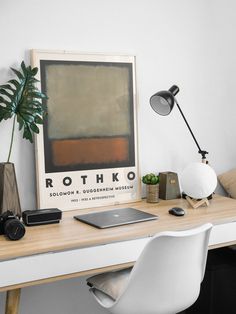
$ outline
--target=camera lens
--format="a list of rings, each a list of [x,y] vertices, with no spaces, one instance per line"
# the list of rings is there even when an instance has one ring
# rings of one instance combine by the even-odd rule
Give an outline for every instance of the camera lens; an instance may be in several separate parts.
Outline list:
[[[5,224],[4,228],[5,234],[10,240],[18,240],[22,238],[24,236],[25,232],[25,228],[23,224],[17,219],[10,219],[6,221]]]

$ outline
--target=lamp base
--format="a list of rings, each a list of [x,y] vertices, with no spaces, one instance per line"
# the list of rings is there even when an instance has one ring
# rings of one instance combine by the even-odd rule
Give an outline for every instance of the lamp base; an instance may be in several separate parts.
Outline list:
[[[195,209],[201,206],[209,206],[209,203],[208,198],[204,198],[200,200],[193,199],[188,196],[185,197],[189,204]]]

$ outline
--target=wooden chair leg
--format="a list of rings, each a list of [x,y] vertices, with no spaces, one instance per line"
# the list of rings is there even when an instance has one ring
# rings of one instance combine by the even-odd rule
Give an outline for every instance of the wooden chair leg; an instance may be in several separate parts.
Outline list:
[[[7,291],[6,301],[5,310],[5,314],[18,314],[19,312],[20,296],[21,288]]]

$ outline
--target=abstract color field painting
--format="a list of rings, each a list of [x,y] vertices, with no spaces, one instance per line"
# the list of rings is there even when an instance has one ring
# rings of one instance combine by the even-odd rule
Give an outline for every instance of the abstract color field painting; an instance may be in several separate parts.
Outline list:
[[[91,169],[113,168],[117,167],[134,165],[134,136],[132,76],[132,68],[131,64],[117,63],[119,64],[109,62],[103,63],[94,62],[52,61],[41,61],[41,76],[44,83],[42,87],[49,97],[48,104],[48,118],[44,132],[45,154],[45,162],[46,172],[69,171]]]

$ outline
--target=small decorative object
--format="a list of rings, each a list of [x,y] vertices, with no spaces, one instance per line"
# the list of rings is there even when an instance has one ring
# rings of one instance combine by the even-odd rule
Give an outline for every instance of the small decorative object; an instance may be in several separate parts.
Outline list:
[[[195,162],[188,165],[184,170],[181,176],[181,183],[183,190],[186,195],[186,199],[190,204],[193,208],[197,208],[202,205],[209,205],[208,197],[213,193],[216,187],[217,183],[217,177],[214,171],[208,164],[200,163]]]
[[[152,173],[151,173],[142,177],[142,181],[145,185],[146,183],[146,188],[147,202],[153,203],[158,202],[159,202],[159,176]]]
[[[179,198],[181,198],[181,195],[179,185],[178,177],[177,173],[171,172],[163,172],[159,174],[160,179],[159,188],[159,196],[161,199],[168,200]]]
[[[38,71],[38,68],[31,68],[31,66],[26,67],[24,61],[21,62],[21,71],[11,68],[17,77],[16,79],[11,79],[4,85],[0,85],[0,121],[13,118],[13,122],[10,145],[8,155],[7,162],[3,163],[0,163],[0,214],[8,210],[12,210],[14,215],[21,216],[21,210],[15,172],[14,164],[10,162],[16,121],[19,123],[19,130],[23,130],[23,137],[33,143],[33,133],[40,133],[37,124],[43,124],[43,118],[46,113],[46,108],[44,104],[42,104],[42,99],[47,98],[45,94],[41,93],[35,85],[38,81],[35,77]]]

